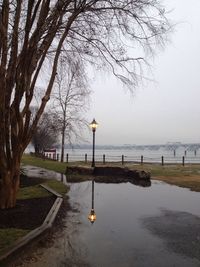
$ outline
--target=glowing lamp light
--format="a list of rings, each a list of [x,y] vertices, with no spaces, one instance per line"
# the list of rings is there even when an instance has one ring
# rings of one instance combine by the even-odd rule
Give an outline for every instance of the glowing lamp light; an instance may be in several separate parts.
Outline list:
[[[91,211],[89,215],[88,216],[89,221],[93,224],[94,223],[96,219],[96,215],[94,209],[91,209]]]
[[[95,120],[94,118],[93,120],[90,124],[90,126],[93,132],[95,132],[97,127],[98,127],[98,124]]]

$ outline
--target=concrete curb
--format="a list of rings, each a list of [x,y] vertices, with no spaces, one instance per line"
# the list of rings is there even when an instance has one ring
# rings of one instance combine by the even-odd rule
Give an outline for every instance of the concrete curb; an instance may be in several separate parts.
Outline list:
[[[55,201],[45,219],[42,225],[28,233],[27,235],[23,237],[19,240],[15,242],[12,246],[5,250],[4,254],[0,256],[0,262],[6,259],[12,254],[21,248],[26,245],[31,241],[42,234],[43,232],[52,227],[52,225],[55,219],[58,212],[63,201],[63,197],[58,193],[52,189],[47,186],[41,185],[39,186],[41,186],[51,193],[55,195],[57,197]]]

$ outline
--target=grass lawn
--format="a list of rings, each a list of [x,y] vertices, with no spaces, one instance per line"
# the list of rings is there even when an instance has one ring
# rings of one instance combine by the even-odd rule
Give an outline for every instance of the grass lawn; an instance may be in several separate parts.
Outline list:
[[[51,193],[46,190],[38,184],[38,185],[31,186],[20,188],[17,199],[25,199],[36,198],[47,197],[51,195]],[[46,185],[60,194],[64,196],[68,191],[69,188],[61,182],[56,180],[46,180],[46,178],[42,184]]]
[[[5,249],[9,247],[16,241],[20,238],[26,235],[29,231],[27,230],[11,228],[7,229],[0,229],[0,255],[2,254]]]
[[[194,191],[200,192],[200,165],[198,164],[188,164],[184,166],[180,165],[168,165],[162,166],[158,164],[153,164],[135,165],[127,164],[127,167],[133,168],[150,172],[151,174],[152,179],[159,180],[175,185],[182,187],[188,188]]]

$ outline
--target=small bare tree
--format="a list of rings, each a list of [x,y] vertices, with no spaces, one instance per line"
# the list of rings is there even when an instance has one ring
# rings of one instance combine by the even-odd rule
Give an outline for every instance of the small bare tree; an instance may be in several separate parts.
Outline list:
[[[57,0],[0,0],[0,7],[0,208],[10,208],[16,205],[16,196],[19,186],[20,163],[23,152],[31,140],[40,118],[51,95],[57,71],[60,54],[69,55],[74,54],[83,62],[91,63],[97,65],[106,66],[121,80],[132,87],[136,84],[138,76],[138,66],[145,61],[144,54],[140,54],[141,48],[150,52],[154,52],[156,43],[162,44],[166,33],[169,28],[169,24],[165,16],[165,11],[159,0]],[[44,79],[42,95],[38,105],[38,110],[32,121],[30,105],[34,105],[34,95]]]
[[[72,144],[74,140],[82,139],[81,133],[83,128],[88,124],[84,116],[84,112],[89,107],[89,101],[90,91],[87,87],[87,77],[83,66],[81,61],[76,59],[75,60],[70,57],[66,59],[61,58],[61,62],[59,65],[58,72],[56,77],[54,94],[52,95],[54,107],[53,109],[56,114],[58,118],[57,123],[58,128],[61,134],[61,162],[64,162],[64,157],[65,141]]]
[[[41,154],[45,151],[43,150],[50,148],[58,142],[57,125],[58,118],[55,113],[48,112],[44,112],[42,116],[40,121],[39,122],[35,132],[34,133],[31,142],[33,145],[35,150],[35,154]]]

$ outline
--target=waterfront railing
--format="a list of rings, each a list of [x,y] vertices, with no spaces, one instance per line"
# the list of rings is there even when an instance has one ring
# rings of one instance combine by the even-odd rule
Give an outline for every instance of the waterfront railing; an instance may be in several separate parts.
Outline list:
[[[99,154],[95,156],[95,162],[97,163],[101,163],[105,164],[108,163],[113,162],[117,163],[118,162],[122,164],[123,166],[125,163],[142,164],[160,164],[163,166],[166,164],[180,164],[184,166],[186,164],[200,164],[200,157],[194,156],[173,156],[175,157],[169,156],[159,156],[151,157],[140,155],[142,156],[118,155],[109,155],[103,154],[101,155]],[[92,155],[87,153],[83,154],[73,154],[67,153],[64,158],[64,162],[68,163],[71,162],[83,162],[88,163],[92,161]],[[57,152],[56,156],[52,157],[49,155],[44,158],[46,158],[55,160],[60,161],[60,154],[58,153]]]

